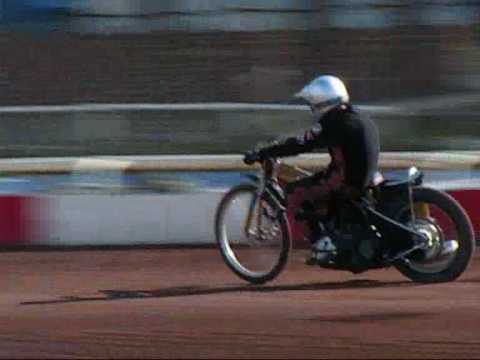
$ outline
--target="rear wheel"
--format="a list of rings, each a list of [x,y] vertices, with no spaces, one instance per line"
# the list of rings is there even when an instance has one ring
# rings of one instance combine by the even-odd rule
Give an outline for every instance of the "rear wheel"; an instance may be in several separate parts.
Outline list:
[[[286,216],[284,212],[279,209],[271,199],[263,197],[257,202],[257,187],[250,184],[244,184],[235,187],[225,194],[220,203],[217,210],[215,224],[216,238],[222,257],[229,268],[241,278],[251,283],[260,284],[274,279],[286,265],[291,245],[290,235]]]
[[[409,204],[403,204],[397,213],[396,219],[424,234],[429,239],[427,248],[415,252],[408,256],[405,261],[399,261],[396,265],[397,269],[407,277],[416,282],[431,283],[452,281],[459,277],[466,269],[470,262],[474,252],[475,244],[474,232],[469,218],[465,211],[456,200],[446,193],[431,188],[417,187],[413,189],[414,213],[414,221],[412,218]]]

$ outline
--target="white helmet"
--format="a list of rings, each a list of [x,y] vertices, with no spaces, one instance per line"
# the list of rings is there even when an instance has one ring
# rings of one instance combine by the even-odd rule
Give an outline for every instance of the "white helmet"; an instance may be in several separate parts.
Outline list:
[[[316,78],[308,84],[299,92],[295,96],[296,98],[300,98],[306,101],[310,106],[316,118],[320,117],[328,111],[340,104],[349,102],[349,95],[343,82],[339,78],[329,75],[324,75]]]

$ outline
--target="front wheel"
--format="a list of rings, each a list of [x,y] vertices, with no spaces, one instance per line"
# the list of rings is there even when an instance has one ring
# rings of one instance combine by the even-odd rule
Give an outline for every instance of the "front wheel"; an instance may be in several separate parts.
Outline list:
[[[396,219],[401,222],[425,234],[429,240],[427,248],[417,251],[403,261],[399,261],[396,266],[401,273],[415,282],[432,283],[452,281],[459,277],[466,269],[470,262],[475,248],[475,239],[472,225],[468,216],[465,211],[456,200],[444,192],[429,188],[421,187],[414,187],[412,191],[414,206],[414,218],[413,222],[409,204],[403,204],[397,213]]]
[[[242,184],[233,188],[224,195],[217,209],[215,225],[216,240],[223,258],[228,267],[241,278],[251,283],[258,284],[264,283],[273,279],[282,271],[286,264],[291,246],[291,239],[287,219],[284,211],[280,210],[270,198],[263,196],[258,200],[257,187],[252,184]]]

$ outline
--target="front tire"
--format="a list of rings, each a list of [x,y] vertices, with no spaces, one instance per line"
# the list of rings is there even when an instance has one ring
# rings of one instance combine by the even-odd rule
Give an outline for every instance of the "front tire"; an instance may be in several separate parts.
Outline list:
[[[228,267],[239,277],[253,284],[262,284],[275,278],[285,267],[291,247],[291,238],[288,223],[285,212],[279,209],[270,197],[263,197],[260,202],[261,206],[257,207],[255,211],[261,211],[262,219],[270,226],[261,230],[270,234],[272,238],[262,240],[254,236],[246,234],[243,227],[252,201],[256,201],[257,193],[257,187],[252,184],[242,184],[234,187],[224,195],[217,209],[215,221],[215,228],[216,240],[223,259]],[[233,220],[227,217],[233,214]],[[273,235],[275,229],[276,236]]]
[[[448,258],[442,259],[437,253],[437,258],[434,257],[425,261],[419,260],[413,257],[395,264],[396,268],[404,275],[415,282],[426,283],[436,283],[452,281],[458,278],[467,268],[473,256],[475,247],[475,238],[473,228],[470,220],[466,212],[454,198],[444,192],[429,188],[423,187],[416,187],[412,189],[413,191],[413,198],[414,204],[426,204],[430,210],[427,216],[419,216],[416,220],[417,224],[426,224],[437,232],[440,244],[439,246],[443,245],[444,241],[452,241],[444,237],[455,237],[458,244],[457,250],[450,254]],[[403,223],[409,223],[410,215],[410,208],[409,204],[403,204],[398,211],[396,216],[396,220]],[[450,235],[455,232],[456,235]]]

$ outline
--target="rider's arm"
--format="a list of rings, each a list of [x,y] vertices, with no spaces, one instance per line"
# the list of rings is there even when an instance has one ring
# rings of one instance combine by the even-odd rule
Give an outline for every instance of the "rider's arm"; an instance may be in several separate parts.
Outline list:
[[[275,144],[262,149],[258,152],[261,157],[283,157],[292,156],[311,151],[315,148],[320,148],[325,146],[326,144],[320,125],[317,125],[306,131],[302,136],[288,138]]]

